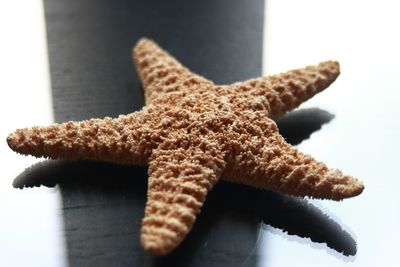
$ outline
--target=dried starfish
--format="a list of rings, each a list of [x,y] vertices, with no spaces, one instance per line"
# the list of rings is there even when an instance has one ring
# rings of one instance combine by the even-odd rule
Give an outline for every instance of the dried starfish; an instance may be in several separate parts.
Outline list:
[[[123,164],[149,164],[149,178],[148,197],[141,232],[141,243],[144,248],[156,255],[165,255],[180,244],[192,227],[209,191],[220,178],[265,189],[269,189],[292,195],[339,200],[360,194],[363,190],[363,184],[351,176],[345,176],[338,170],[329,169],[326,165],[300,152],[285,142],[272,118],[283,115],[331,84],[339,74],[339,63],[331,61],[323,62],[318,65],[290,71],[278,75],[249,80],[228,85],[219,85],[191,72],[149,39],[141,39],[133,49],[133,56],[145,90],[146,106],[139,111],[116,118],[92,119],[79,122],[68,122],[51,126],[17,130],[8,136],[7,141],[10,147],[19,153],[51,158],[99,160]]]

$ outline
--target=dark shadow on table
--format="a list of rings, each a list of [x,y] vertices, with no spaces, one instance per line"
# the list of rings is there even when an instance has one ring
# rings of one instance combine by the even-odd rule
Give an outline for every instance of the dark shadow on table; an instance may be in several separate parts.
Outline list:
[[[304,140],[309,138],[312,133],[321,129],[323,124],[330,122],[334,117],[334,115],[324,110],[317,108],[307,108],[293,111],[282,117],[275,120],[278,126],[280,134],[284,136],[285,140],[289,143],[293,145],[298,145]]]
[[[32,166],[15,179],[14,186],[22,188],[43,185],[52,187],[59,184],[63,194],[64,219],[67,247],[74,257],[69,259],[69,265],[74,266],[86,265],[111,266],[117,257],[120,265],[161,266],[203,266],[205,262],[209,266],[255,266],[258,259],[258,241],[261,222],[293,235],[310,238],[313,242],[326,243],[326,249],[336,251],[346,256],[356,254],[356,242],[340,225],[306,200],[283,195],[269,191],[263,191],[240,185],[224,182],[219,182],[210,193],[193,229],[181,246],[166,257],[156,258],[143,251],[139,243],[140,224],[144,211],[147,183],[147,169],[143,167],[132,167],[89,161],[47,161]]]

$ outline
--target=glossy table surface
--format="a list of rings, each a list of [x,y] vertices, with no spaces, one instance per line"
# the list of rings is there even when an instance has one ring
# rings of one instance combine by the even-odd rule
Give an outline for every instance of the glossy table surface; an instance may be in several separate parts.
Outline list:
[[[301,150],[362,180],[367,188],[360,196],[339,202],[301,199],[221,181],[211,192],[191,233],[178,249],[167,257],[157,258],[142,251],[139,242],[140,221],[143,216],[147,185],[147,171],[146,167],[122,166],[97,162],[46,161],[18,155],[9,150],[5,142],[1,143],[0,208],[4,214],[0,223],[0,266],[302,266],[394,266],[398,263],[397,242],[400,235],[400,198],[396,187],[400,185],[397,172],[400,129],[398,121],[400,89],[398,70],[400,40],[395,33],[400,20],[396,15],[397,5],[389,1],[328,1],[236,1],[223,0],[215,1],[91,1],[44,0],[43,4],[39,1],[16,1],[1,8],[0,20],[6,41],[2,43],[0,73],[7,74],[0,77],[0,105],[3,126],[0,131],[2,140],[15,128],[128,113],[141,108],[143,101],[142,89],[130,57],[130,48],[142,36],[152,37],[192,70],[218,83],[228,83],[316,63],[328,59],[340,60],[342,73],[332,86],[277,122],[282,135]]]

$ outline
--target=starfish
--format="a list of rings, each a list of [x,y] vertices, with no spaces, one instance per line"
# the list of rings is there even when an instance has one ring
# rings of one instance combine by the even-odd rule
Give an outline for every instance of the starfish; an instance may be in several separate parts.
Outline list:
[[[273,118],[281,116],[330,85],[339,75],[339,63],[332,61],[326,61],[314,66],[289,71],[281,74],[249,80],[228,85],[218,85],[190,71],[151,40],[142,38],[133,49],[133,57],[144,88],[146,105],[139,111],[113,118],[93,119],[76,122],[71,121],[50,126],[19,129],[9,135],[7,139],[9,147],[20,153],[55,159],[82,160],[96,160],[124,164],[149,165],[148,193],[141,233],[141,243],[144,249],[156,255],[166,255],[182,242],[191,229],[208,193],[219,179],[230,181],[301,197],[308,196],[314,198],[339,200],[360,194],[364,187],[360,181],[320,162],[289,145],[280,134]]]

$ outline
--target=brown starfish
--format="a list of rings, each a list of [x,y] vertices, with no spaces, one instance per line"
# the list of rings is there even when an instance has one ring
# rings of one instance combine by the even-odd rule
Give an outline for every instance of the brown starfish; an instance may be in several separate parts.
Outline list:
[[[165,255],[181,243],[192,227],[209,191],[220,178],[264,189],[269,189],[297,196],[306,196],[339,200],[360,194],[363,190],[363,184],[352,177],[343,175],[339,170],[330,169],[324,164],[300,152],[284,141],[271,117],[277,117],[294,108],[331,84],[339,75],[339,63],[331,61],[323,62],[318,65],[290,71],[278,75],[254,79],[229,85],[219,85],[191,72],[149,39],[141,39],[133,49],[133,56],[145,90],[146,106],[139,111],[116,118],[92,119],[79,122],[68,122],[51,126],[17,130],[8,136],[7,141],[10,147],[19,153],[51,158],[99,160],[123,164],[149,164],[149,177],[148,198],[141,230],[141,242],[144,248],[156,255]]]

